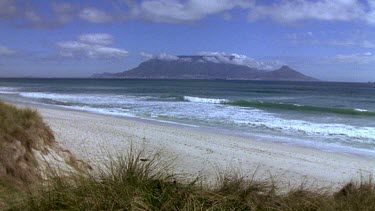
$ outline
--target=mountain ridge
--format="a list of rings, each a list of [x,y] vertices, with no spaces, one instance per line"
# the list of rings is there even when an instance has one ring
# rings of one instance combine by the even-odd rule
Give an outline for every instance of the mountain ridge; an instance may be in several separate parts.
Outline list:
[[[269,80],[292,81],[318,81],[318,79],[305,75],[285,65],[273,71],[267,71],[231,62],[231,57],[227,58],[229,62],[218,62],[210,61],[216,57],[213,57],[198,56],[176,56],[176,58],[164,59],[153,58],[144,62],[140,63],[138,67],[123,72],[95,74],[91,77],[98,78],[113,78],[136,79],[205,79],[242,80]]]

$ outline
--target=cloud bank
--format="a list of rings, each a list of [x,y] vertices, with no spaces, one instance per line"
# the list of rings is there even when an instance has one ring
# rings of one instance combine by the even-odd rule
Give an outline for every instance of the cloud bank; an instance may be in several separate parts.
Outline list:
[[[207,0],[203,1],[197,0],[182,1],[176,0],[147,0],[139,3],[131,5],[131,13],[133,17],[139,18],[155,22],[175,23],[182,22],[190,22],[199,20],[209,15],[219,13],[225,11],[230,10],[236,7],[243,8],[247,8],[251,5],[247,1],[243,0]]]
[[[276,3],[269,5],[255,4],[250,10],[249,18],[252,20],[256,20],[261,19],[270,18],[275,21],[284,23],[288,23],[306,20],[335,21],[348,21],[358,19],[365,19],[368,17],[369,13],[366,12],[366,6],[358,0],[318,0],[314,1],[308,0],[283,0],[278,3]]]
[[[59,51],[59,56],[63,58],[82,59],[80,58],[101,59],[116,59],[116,60],[125,58],[128,54],[128,51],[121,49],[107,46],[113,44],[114,39],[111,35],[107,34],[83,34],[78,36],[77,40],[71,41],[66,41],[58,42],[56,45]]]
[[[248,57],[244,55],[234,53],[216,52],[201,52],[197,54],[202,57],[197,61],[202,62],[211,62],[218,63],[231,64],[247,66],[251,68],[255,68],[263,70],[274,70],[285,64],[285,63],[278,61],[261,61]],[[171,61],[177,60],[184,61],[191,61],[191,59],[185,57],[181,58],[177,56],[169,54],[164,53],[153,55],[155,54],[150,54],[142,52],[140,55],[142,60],[145,61],[152,59],[156,59],[160,60]]]
[[[223,63],[247,66],[251,68],[255,68],[265,70],[273,70],[278,68],[283,65],[285,64],[279,61],[260,61],[253,58],[248,57],[245,55],[238,54],[234,53],[230,53],[230,54],[223,52],[200,52],[199,54],[204,56],[203,58],[207,61],[218,63]]]
[[[375,41],[372,41],[374,37],[366,36],[361,31],[357,31],[349,33],[343,38],[340,32],[331,31],[329,32],[325,31],[321,31],[317,33],[309,32],[288,33],[285,37],[290,43],[295,44],[308,44],[330,46],[339,47],[354,48],[375,49]]]
[[[114,40],[114,38],[112,35],[103,33],[94,33],[92,34],[83,34],[78,36],[78,40],[81,42],[89,44],[102,45],[108,45],[113,44]]]
[[[35,28],[51,28],[63,26],[73,20],[76,16],[78,8],[76,5],[70,3],[60,2],[51,2],[47,7],[47,12],[40,9],[41,7],[37,3],[30,1],[31,2],[26,2],[19,0],[0,0],[0,19],[6,20],[19,27],[19,26]]]
[[[175,0],[145,0],[138,3],[129,4],[130,10],[133,17],[155,22],[173,23],[190,22],[200,20],[210,15],[215,14],[222,13],[228,16],[227,12],[235,8],[241,8],[248,11],[249,20],[254,21],[265,19],[270,19],[282,23],[291,23],[308,20],[325,21],[362,21],[371,24],[375,24],[375,1],[371,0],[357,1],[359,0],[282,0],[271,3],[258,0],[207,0],[203,1],[197,0],[189,0],[185,1]]]
[[[37,1],[31,1],[26,3],[21,0],[0,0],[0,20],[6,20],[17,26],[45,29],[61,27],[79,18],[86,21],[94,23],[104,23],[112,21],[113,17],[106,12],[92,7],[84,7],[77,3],[71,3],[60,1],[53,1],[49,4],[43,5],[38,4]]]
[[[355,64],[359,65],[364,64],[370,64],[375,63],[375,55],[374,55],[370,52],[364,52],[366,53],[347,54],[339,54],[331,58],[329,58],[326,60],[325,61],[326,63],[335,64]]]
[[[143,52],[140,53],[141,59],[141,60],[145,61],[153,59],[163,60],[168,61],[178,60],[179,58],[177,56],[169,54],[164,53],[158,54],[151,54]]]
[[[82,3],[71,3],[59,1],[52,2],[49,6],[49,12],[38,10],[41,5],[35,1],[31,1],[27,4],[20,0],[0,0],[0,19],[13,20],[16,24],[22,23],[28,26],[40,28],[46,28],[62,26],[77,18],[93,23],[106,23],[114,21],[125,21],[131,19],[140,19],[152,22],[165,23],[181,23],[198,21],[204,19],[208,16],[218,14],[221,18],[230,19],[232,10],[236,9],[240,9],[246,12],[250,21],[255,21],[268,19],[285,24],[309,20],[332,22],[333,21],[351,22],[356,21],[375,25],[375,0],[282,0],[269,2],[257,0],[145,0],[135,1],[131,0],[119,1],[115,3],[107,4],[110,6],[105,10]]]
[[[101,10],[94,8],[90,7],[92,8],[85,8],[80,12],[79,16],[80,18],[93,23],[102,23],[111,22],[113,19],[113,17]]]

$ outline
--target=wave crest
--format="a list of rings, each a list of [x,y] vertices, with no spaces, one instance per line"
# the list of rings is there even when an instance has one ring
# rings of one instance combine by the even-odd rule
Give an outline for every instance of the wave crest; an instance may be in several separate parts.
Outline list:
[[[308,105],[292,104],[284,103],[270,102],[254,101],[250,101],[241,100],[237,101],[226,102],[223,104],[233,105],[231,106],[247,107],[260,108],[258,109],[265,108],[271,109],[292,110],[299,111],[314,112],[318,112],[331,113],[347,115],[358,115],[371,116],[375,116],[375,111],[370,111],[362,109],[339,108],[328,107],[312,106]]]
[[[201,103],[206,103],[219,104],[223,104],[229,102],[227,99],[220,99],[208,98],[204,98],[188,96],[184,96],[184,101],[194,102]]]
[[[375,116],[375,111],[371,111],[363,109],[353,108],[354,109],[348,108],[340,108],[328,107],[308,105],[294,104],[285,103],[277,102],[250,101],[244,100],[237,100],[233,101],[226,99],[205,98],[189,96],[184,96],[183,99],[184,101],[200,103],[204,103],[221,104],[233,106],[244,107],[248,107],[262,109],[269,109],[290,110],[304,112],[314,112],[329,113],[347,115]]]

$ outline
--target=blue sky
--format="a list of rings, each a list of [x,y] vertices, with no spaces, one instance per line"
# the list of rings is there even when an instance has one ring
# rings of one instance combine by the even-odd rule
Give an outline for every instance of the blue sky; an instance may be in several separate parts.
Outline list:
[[[135,67],[147,58],[163,55],[183,55],[207,53],[221,55],[236,55],[240,61],[247,65],[260,68],[267,67],[271,69],[286,64],[305,74],[329,81],[375,81],[375,0],[204,0],[152,0],[134,1],[130,0],[92,1],[0,0],[0,76],[13,77],[29,76],[34,77],[83,77],[102,72],[119,72]]]

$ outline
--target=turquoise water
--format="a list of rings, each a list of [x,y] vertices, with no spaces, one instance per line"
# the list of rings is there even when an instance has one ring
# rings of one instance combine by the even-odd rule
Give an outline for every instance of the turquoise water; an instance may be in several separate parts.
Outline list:
[[[368,156],[375,156],[375,84],[307,82],[270,82],[248,81],[205,81],[193,80],[189,81],[169,80],[130,80],[96,79],[0,79],[0,99],[9,100],[15,102],[41,104],[88,111],[102,114],[134,117],[204,128],[218,129],[258,137],[265,140],[270,140],[347,153],[353,153]]]

